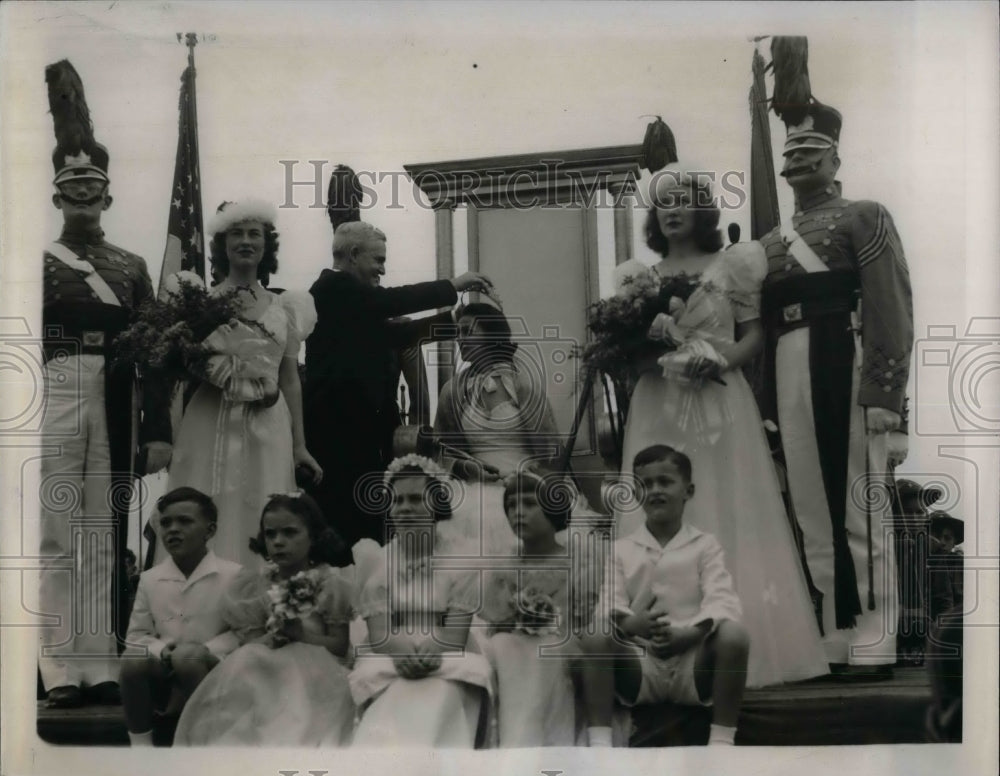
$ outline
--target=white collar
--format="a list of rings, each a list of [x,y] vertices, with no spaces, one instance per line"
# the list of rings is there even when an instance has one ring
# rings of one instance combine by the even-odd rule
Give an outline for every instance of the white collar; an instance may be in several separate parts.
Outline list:
[[[156,566],[154,570],[158,570],[157,579],[162,580],[180,581],[189,586],[204,577],[218,573],[219,569],[218,558],[211,549],[206,554],[188,578],[183,573],[177,566],[172,557],[168,556],[166,560]]]
[[[659,541],[653,536],[644,522],[637,530],[625,538],[647,549],[653,549],[659,552],[669,549],[675,549],[693,541],[704,533],[683,521],[678,531],[665,545],[661,545]]]

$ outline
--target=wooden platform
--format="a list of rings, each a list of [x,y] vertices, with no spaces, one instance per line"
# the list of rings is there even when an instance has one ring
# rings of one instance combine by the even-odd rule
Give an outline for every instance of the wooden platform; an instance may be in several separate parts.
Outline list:
[[[737,745],[816,745],[922,743],[924,739],[924,718],[931,696],[927,672],[922,668],[896,668],[894,678],[887,681],[846,684],[828,678],[774,688],[747,691],[736,739]],[[121,707],[95,706],[72,710],[52,710],[39,701],[37,730],[40,738],[50,743],[72,745],[128,745],[128,740]],[[710,710],[657,706],[636,709],[632,746],[642,747],[699,745],[707,741]],[[156,731],[161,745],[169,741],[170,730]]]
[[[929,679],[925,668],[896,668],[892,680],[846,684],[829,677],[780,687],[746,691],[736,739],[737,745],[797,746],[920,743],[925,741],[924,718],[931,699]],[[641,747],[703,744],[707,741],[710,722],[710,709],[657,707],[637,708],[634,712],[635,731],[631,745]]]

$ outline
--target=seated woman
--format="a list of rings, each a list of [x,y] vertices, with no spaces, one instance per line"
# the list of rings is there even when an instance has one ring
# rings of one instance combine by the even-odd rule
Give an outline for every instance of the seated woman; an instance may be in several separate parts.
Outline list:
[[[502,311],[490,304],[471,303],[457,310],[458,342],[461,354],[468,366],[445,385],[440,393],[434,427],[436,436],[445,448],[453,473],[466,483],[465,494],[455,516],[468,538],[482,542],[482,550],[489,555],[508,555],[516,547],[517,539],[504,518],[502,478],[516,471],[527,461],[554,458],[560,449],[558,431],[539,368],[531,369],[523,357],[517,357],[518,347],[512,340],[511,328]]]
[[[368,627],[368,646],[359,651],[349,679],[353,696],[362,714],[354,733],[354,747],[407,746],[472,748],[484,740],[486,728],[482,721],[489,707],[490,665],[469,640],[472,615],[480,606],[480,576],[468,561],[475,553],[452,528],[448,477],[432,460],[410,454],[392,461],[384,478],[392,499],[387,519],[393,536],[383,549],[371,540],[363,540],[354,547],[359,592],[357,608]],[[446,562],[449,555],[460,561],[459,568],[434,568]]]
[[[488,574],[482,618],[490,623],[489,656],[496,672],[499,745],[505,747],[570,746],[587,743],[584,709],[578,707],[575,689],[576,671],[580,650],[576,635],[591,619],[598,596],[602,572],[577,545],[571,554],[556,538],[556,533],[566,528],[572,499],[562,480],[528,471],[507,478],[504,484],[504,505],[509,524],[519,538],[520,555],[509,568]]]
[[[303,493],[272,495],[263,509],[257,538],[251,541],[252,549],[270,562],[264,572],[241,571],[225,600],[223,615],[243,644],[208,674],[185,706],[174,738],[176,745],[343,746],[350,741],[355,711],[346,676],[353,589],[340,570],[329,565],[341,549],[340,539],[329,529],[315,500]]]

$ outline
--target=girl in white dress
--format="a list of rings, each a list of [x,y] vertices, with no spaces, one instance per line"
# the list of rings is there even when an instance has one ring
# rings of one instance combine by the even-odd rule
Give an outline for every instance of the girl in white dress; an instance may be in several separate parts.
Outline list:
[[[670,445],[690,456],[697,474],[696,491],[684,514],[689,523],[719,539],[744,610],[744,620],[750,635],[748,687],[808,679],[828,672],[817,623],[754,396],[741,370],[764,345],[759,306],[761,284],[766,272],[766,257],[758,243],[740,243],[720,252],[719,211],[704,180],[679,170],[663,170],[655,180],[653,207],[646,225],[647,244],[663,258],[651,268],[633,259],[616,268],[616,290],[622,293],[628,276],[652,276],[657,282],[675,275],[696,276],[699,283],[684,305],[675,305],[671,330],[685,341],[677,352],[637,365],[640,376],[631,398],[624,439],[623,475],[631,475],[631,461],[637,452],[656,443]],[[642,511],[630,508],[618,514],[618,536],[627,536],[642,524]]]
[[[343,577],[344,571],[328,565],[342,548],[339,540],[328,527],[315,500],[303,493],[274,494],[265,505],[254,547],[270,563],[261,571],[244,570],[235,580],[224,601],[223,616],[243,644],[210,672],[185,705],[174,739],[176,745],[337,747],[349,744],[355,713],[347,678],[350,654],[349,625],[353,616],[353,582]],[[287,610],[289,599],[296,611]]]
[[[359,650],[349,683],[361,715],[353,740],[356,747],[397,747],[402,746],[471,748],[484,742],[488,728],[485,722],[491,690],[491,668],[470,637],[471,618],[480,605],[479,550],[455,532],[451,519],[451,492],[446,474],[430,459],[409,455],[391,462],[385,480],[391,499],[388,519],[394,535],[383,549],[371,540],[362,540],[353,547],[359,590],[357,609],[367,623],[368,643]]]

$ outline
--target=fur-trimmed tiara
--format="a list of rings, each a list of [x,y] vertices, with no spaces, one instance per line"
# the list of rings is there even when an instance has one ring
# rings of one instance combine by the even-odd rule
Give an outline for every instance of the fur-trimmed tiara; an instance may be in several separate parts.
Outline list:
[[[235,224],[247,221],[257,221],[274,226],[277,220],[277,210],[272,203],[258,199],[249,198],[236,202],[226,203],[212,218],[207,227],[207,234],[212,236],[226,231]]]

